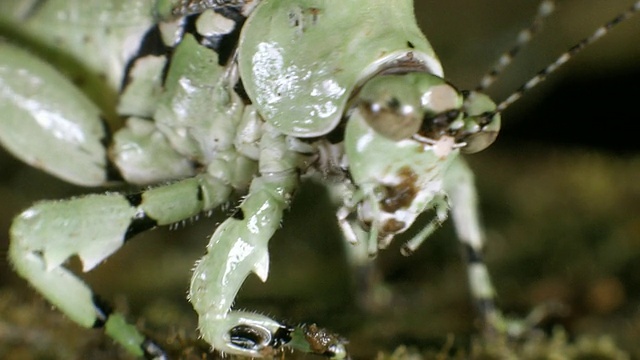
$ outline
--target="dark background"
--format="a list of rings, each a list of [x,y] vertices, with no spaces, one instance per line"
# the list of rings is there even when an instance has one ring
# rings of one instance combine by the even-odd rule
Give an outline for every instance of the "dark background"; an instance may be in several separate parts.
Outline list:
[[[585,51],[503,113],[503,130],[494,146],[467,159],[475,172],[487,237],[487,259],[504,311],[522,317],[535,305],[551,300],[564,303],[570,311],[556,321],[567,329],[571,337],[608,334],[632,358],[640,358],[640,317],[637,310],[640,298],[640,147],[635,128],[640,116],[636,107],[640,93],[640,17],[634,18]],[[237,307],[254,309],[294,322],[314,321],[347,335],[358,358],[369,359],[379,350],[390,351],[402,343],[422,349],[441,349],[449,334],[455,334],[456,346],[464,347],[474,330],[474,311],[468,297],[465,273],[450,223],[446,225],[410,258],[400,256],[397,244],[379,256],[376,264],[393,294],[389,306],[372,315],[358,310],[332,207],[321,186],[310,184],[304,187],[271,245],[272,262],[269,281],[265,284],[249,278],[239,297]],[[212,218],[174,231],[160,230],[139,237],[86,277],[97,291],[135,319],[162,338],[167,332],[186,338],[195,338],[195,316],[185,298],[192,264],[200,256],[217,220]],[[500,53],[511,45],[518,31],[529,23],[538,1],[487,0],[417,1],[415,10],[425,32],[440,57],[448,80],[462,88],[473,88]],[[80,329],[55,312],[14,276],[5,260],[0,260],[0,357],[15,359],[38,358],[111,358],[124,356],[99,332]],[[628,0],[565,0],[540,34],[489,91],[498,102],[571,46],[632,3]],[[37,200],[64,198],[88,192],[24,166],[0,150],[0,259],[5,257],[11,218]]]

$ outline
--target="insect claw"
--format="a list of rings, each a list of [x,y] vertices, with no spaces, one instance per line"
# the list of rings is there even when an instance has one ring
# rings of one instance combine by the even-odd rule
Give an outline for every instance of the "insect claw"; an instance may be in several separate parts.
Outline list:
[[[394,237],[394,235],[392,234],[387,234],[379,240],[378,244],[378,248],[382,250],[388,248]]]
[[[415,250],[410,247],[409,244],[405,244],[401,247],[400,251],[403,256],[412,256]]]

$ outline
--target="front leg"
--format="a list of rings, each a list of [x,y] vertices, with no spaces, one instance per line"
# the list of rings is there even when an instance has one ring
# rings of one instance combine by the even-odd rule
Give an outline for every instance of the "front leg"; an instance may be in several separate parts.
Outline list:
[[[203,338],[218,350],[227,353],[259,357],[265,348],[276,348],[289,340],[291,329],[263,316],[255,314],[230,310],[237,293],[245,278],[253,271],[262,281],[266,281],[269,267],[268,242],[279,225],[284,210],[288,205],[287,198],[296,186],[296,172],[287,171],[281,174],[262,175],[254,180],[249,193],[235,214],[218,227],[212,236],[205,255],[196,265],[192,279],[189,298],[199,315],[199,327]]]
[[[229,311],[240,287],[248,275],[253,272],[263,281],[267,280],[269,266],[268,243],[280,224],[284,210],[289,206],[290,199],[299,182],[298,172],[299,154],[290,149],[285,136],[268,128],[260,141],[260,176],[253,180],[248,194],[233,216],[220,225],[212,236],[205,255],[196,265],[189,293],[190,300],[199,315],[199,328],[203,338],[216,349],[225,353],[254,357],[267,356],[287,344],[305,351],[320,353],[335,358],[344,358],[345,350],[336,338],[324,348],[314,348],[311,340],[303,328],[291,328],[267,317],[249,312]]]
[[[466,254],[467,269],[471,294],[478,308],[482,318],[485,332],[489,336],[508,331],[502,315],[495,305],[495,291],[491,282],[488,270],[483,259],[483,252],[484,240],[481,227],[477,203],[477,195],[474,183],[473,174],[462,158],[458,157],[452,164],[446,175],[445,183],[451,206],[451,213],[457,234]]]

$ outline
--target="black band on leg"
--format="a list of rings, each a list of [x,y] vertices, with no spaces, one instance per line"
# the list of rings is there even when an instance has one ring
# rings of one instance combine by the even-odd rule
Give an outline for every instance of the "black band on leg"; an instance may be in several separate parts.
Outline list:
[[[112,307],[105,301],[98,296],[94,294],[92,299],[96,312],[96,319],[92,327],[95,328],[103,328],[113,311]],[[139,345],[144,354],[145,359],[154,360],[167,360],[169,359],[164,350],[152,340],[145,336],[145,340]]]
[[[111,306],[97,295],[93,294],[92,300],[96,311],[96,318],[92,327],[95,328],[100,328],[104,327],[107,321],[113,310]]]
[[[146,338],[140,346],[143,351],[145,359],[154,360],[168,360],[169,358],[163,349],[157,344],[153,340]]]
[[[500,313],[495,304],[495,299],[493,294],[472,294],[475,305],[483,322],[484,331],[489,334],[494,334],[498,331],[496,322],[499,317],[500,319]],[[483,259],[482,251],[466,243],[462,243],[465,254],[467,268],[470,269],[477,267],[483,268],[486,272],[486,266]],[[471,276],[468,281],[474,281]],[[474,284],[470,284],[473,289]]]
[[[476,264],[478,263],[483,264],[484,262],[482,254],[482,252],[477,250],[470,245],[471,244],[463,243],[463,247],[466,254],[466,260],[468,264]]]
[[[156,220],[146,215],[144,212],[140,211],[131,221],[126,231],[124,236],[124,240],[127,241],[136,235],[140,233],[154,228],[158,226],[158,224]]]
[[[138,211],[132,219],[126,231],[124,236],[124,240],[127,241],[136,235],[142,232],[155,228],[158,224],[156,220],[149,216],[143,211],[139,208]],[[138,208],[143,200],[142,193],[135,193],[133,194],[124,195],[125,198],[133,208]]]
[[[274,348],[278,348],[289,343],[292,339],[291,335],[295,329],[295,328],[286,325],[282,325],[274,334],[269,345]]]
[[[496,309],[495,303],[493,298],[479,298],[475,300],[478,307],[478,311],[484,316],[482,317],[486,317],[490,314],[495,313]]]

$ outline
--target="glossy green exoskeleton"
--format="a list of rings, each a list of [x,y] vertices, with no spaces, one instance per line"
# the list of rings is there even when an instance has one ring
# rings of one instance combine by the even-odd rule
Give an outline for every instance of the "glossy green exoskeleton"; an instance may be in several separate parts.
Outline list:
[[[493,308],[493,290],[481,256],[483,242],[472,175],[459,154],[481,151],[493,142],[500,127],[500,108],[480,92],[461,92],[445,81],[441,65],[415,21],[412,0],[344,0],[338,4],[322,0],[153,0],[27,1],[0,3],[2,29],[9,29],[0,41],[0,143],[18,158],[67,181],[84,186],[102,186],[116,181],[155,186],[136,194],[106,193],[59,201],[41,201],[17,216],[12,226],[9,257],[16,271],[71,319],[85,327],[101,327],[134,355],[166,359],[162,349],[100,303],[89,287],[62,265],[74,254],[81,259],[84,271],[91,270],[138,232],[179,222],[222,205],[237,194],[246,194],[233,215],[214,230],[204,256],[196,263],[188,297],[199,316],[199,329],[204,339],[219,351],[251,357],[268,356],[285,345],[337,359],[348,357],[342,340],[314,326],[291,327],[257,313],[230,310],[236,294],[250,272],[266,282],[269,268],[268,244],[303,175],[333,174],[326,183],[344,196],[336,217],[348,243],[364,243],[371,255],[385,247],[427,210],[435,213],[433,220],[402,247],[405,254],[414,251],[451,213],[461,242],[469,253],[469,276],[473,295],[483,306],[483,317],[488,328],[500,326],[500,314]],[[108,128],[120,120],[126,121],[112,135]]]

